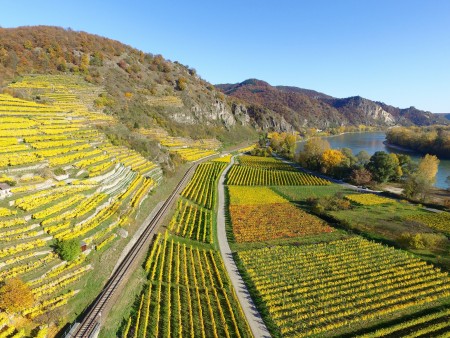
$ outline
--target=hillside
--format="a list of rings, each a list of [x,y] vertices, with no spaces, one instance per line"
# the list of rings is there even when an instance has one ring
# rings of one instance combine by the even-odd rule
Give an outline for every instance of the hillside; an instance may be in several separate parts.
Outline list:
[[[306,127],[313,127],[326,128],[350,125],[388,126],[397,125],[428,125],[438,123],[448,123],[439,115],[419,110],[413,107],[402,109],[391,106],[384,103],[372,101],[358,96],[340,99],[316,91],[294,87],[280,86],[272,86],[266,82],[255,79],[250,79],[241,83],[233,84],[220,84],[215,86],[226,94],[248,103],[268,109],[276,115],[282,116],[295,130]]]
[[[106,94],[96,100],[97,108],[103,108],[104,112],[116,116],[129,130],[138,127],[162,127],[174,136],[189,136],[197,138],[217,137],[223,141],[247,138],[250,131],[258,127],[254,119],[250,118],[244,106],[233,104],[210,84],[198,76],[195,69],[165,59],[161,56],[143,52],[116,41],[95,35],[56,27],[41,26],[8,29],[0,28],[0,84],[4,85],[27,74],[73,74],[83,76],[86,81],[104,87]],[[27,92],[18,90],[13,95],[27,98]]]

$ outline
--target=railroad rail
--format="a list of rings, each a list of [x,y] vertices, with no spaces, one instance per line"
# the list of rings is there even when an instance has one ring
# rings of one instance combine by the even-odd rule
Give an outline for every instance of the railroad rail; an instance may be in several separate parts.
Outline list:
[[[198,165],[198,161],[190,167],[184,175],[171,194],[160,208],[153,218],[146,227],[144,231],[107,282],[101,292],[86,312],[81,322],[74,328],[74,332],[69,332],[64,338],[74,337],[79,338],[90,338],[96,336],[100,328],[101,315],[107,304],[114,294],[118,287],[132,270],[135,259],[143,250],[147,250],[147,244],[159,222],[164,218],[172,203],[177,197],[188,180],[192,171],[193,173]]]

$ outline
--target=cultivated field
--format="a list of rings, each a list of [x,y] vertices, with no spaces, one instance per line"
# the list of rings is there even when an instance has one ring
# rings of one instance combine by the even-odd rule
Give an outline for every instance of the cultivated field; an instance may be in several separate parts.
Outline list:
[[[255,250],[241,251],[238,255],[260,299],[256,300],[267,310],[274,332],[285,337],[306,337],[327,332],[328,336],[339,329],[352,330],[356,327],[370,327],[370,322],[383,318],[388,319],[392,315],[450,297],[450,280],[448,276],[432,266],[401,251],[355,237],[349,239],[326,243],[302,246],[282,246]]]
[[[214,239],[215,235],[214,215],[216,206],[217,180],[227,163],[223,161],[211,161],[199,165],[191,180],[183,191],[172,219],[168,227],[169,231],[163,235],[159,234],[154,240],[145,266],[148,282],[135,304],[132,314],[124,321],[120,336],[127,337],[252,337],[228,277]]]
[[[318,218],[303,211],[269,189],[265,187],[255,187],[229,186],[229,196],[230,202],[229,209],[233,232],[235,241],[239,243],[246,242],[254,242],[304,236],[307,235],[315,235],[334,231],[326,223]]]
[[[257,185],[263,186],[284,185],[310,185],[317,186],[330,184],[330,182],[321,178],[294,170],[291,166],[273,158],[246,156],[240,156],[239,161],[241,164],[233,166],[227,176],[226,184],[231,185],[248,185],[252,186]]]

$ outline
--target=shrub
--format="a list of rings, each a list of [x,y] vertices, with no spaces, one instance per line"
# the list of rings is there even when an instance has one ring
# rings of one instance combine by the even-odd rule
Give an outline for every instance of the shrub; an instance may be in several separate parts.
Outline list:
[[[69,262],[75,260],[81,253],[81,248],[78,240],[72,239],[74,240],[62,241],[58,241],[56,245],[56,252],[61,258],[62,259]]]
[[[414,233],[416,234],[408,233],[402,233],[401,238],[401,242],[406,246],[413,249],[434,249],[442,245],[446,241],[446,237],[444,235],[431,233]]]
[[[59,167],[55,169],[54,170],[54,174],[57,176],[64,175],[66,174],[65,170]]]

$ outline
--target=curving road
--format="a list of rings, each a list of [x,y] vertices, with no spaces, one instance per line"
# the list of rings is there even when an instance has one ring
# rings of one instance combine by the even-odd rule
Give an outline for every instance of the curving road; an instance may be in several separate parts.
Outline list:
[[[227,240],[225,225],[225,191],[224,182],[226,174],[231,167],[234,161],[234,156],[229,164],[225,169],[219,179],[218,192],[218,204],[217,227],[218,242],[221,255],[238,299],[240,303],[254,337],[260,338],[271,336],[258,311],[254,304],[245,284],[242,279],[234,261],[230,247]]]

